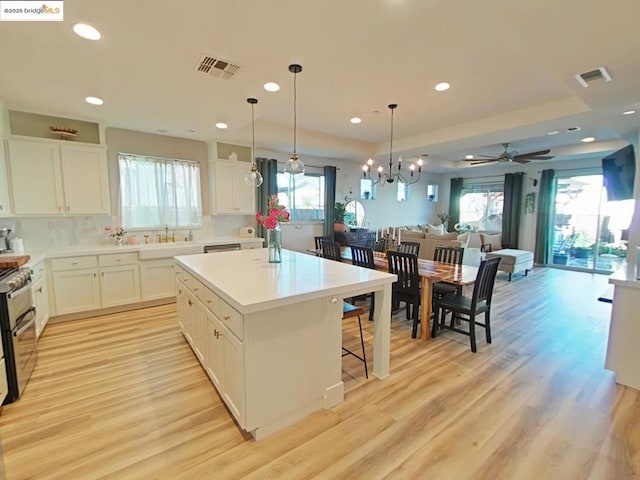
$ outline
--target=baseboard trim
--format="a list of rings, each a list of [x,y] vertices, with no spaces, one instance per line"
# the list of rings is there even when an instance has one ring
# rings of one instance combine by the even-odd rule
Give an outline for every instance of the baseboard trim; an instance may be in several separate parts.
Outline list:
[[[123,305],[82,312],[78,312],[70,314],[59,315],[50,317],[48,323],[56,323],[82,319],[105,315],[124,312],[134,310],[150,307],[169,304],[176,302],[176,296],[160,299]]]

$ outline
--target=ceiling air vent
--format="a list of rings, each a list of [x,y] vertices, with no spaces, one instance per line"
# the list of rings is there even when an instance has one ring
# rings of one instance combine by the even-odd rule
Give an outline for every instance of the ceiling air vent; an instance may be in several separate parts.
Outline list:
[[[576,75],[575,77],[577,81],[581,86],[586,88],[591,83],[602,80],[608,82],[612,80],[612,78],[604,66],[599,68],[586,72]]]
[[[231,79],[235,74],[239,70],[240,66],[223,59],[206,54],[202,54],[195,68],[196,71],[216,77],[220,77],[223,79]]]

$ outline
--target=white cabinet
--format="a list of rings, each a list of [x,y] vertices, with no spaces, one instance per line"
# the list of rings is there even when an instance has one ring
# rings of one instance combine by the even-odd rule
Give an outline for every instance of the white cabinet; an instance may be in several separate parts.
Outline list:
[[[255,188],[248,185],[244,182],[244,177],[251,167],[249,163],[230,160],[217,160],[215,163],[215,178],[214,187],[215,209],[217,214],[242,214],[251,215],[255,213]]]
[[[83,268],[83,269],[63,271],[54,271],[53,275],[54,287],[54,296],[56,304],[56,312],[58,315],[67,314],[97,309],[101,307],[100,296],[100,290],[97,272],[97,268]]]
[[[45,260],[42,257],[41,260],[28,262],[25,266],[32,271],[31,278],[32,284],[31,288],[32,296],[32,304],[36,309],[36,315],[35,319],[36,325],[36,333],[39,338],[49,319],[49,303]]]
[[[140,285],[138,265],[128,265],[104,267],[100,267],[100,286],[102,302],[101,303],[102,307],[108,307],[132,303],[140,302]]]
[[[68,145],[57,141],[9,140],[9,156],[10,180],[13,187],[13,197],[14,213],[18,215],[25,214],[55,215],[72,214],[84,215],[91,214],[108,214],[110,210],[107,159],[104,147],[87,145]]]
[[[173,259],[160,259],[154,260],[142,261],[140,265],[141,281],[141,299],[144,301],[159,299],[175,296],[175,286],[174,263]]]
[[[0,139],[0,216],[7,216],[11,214],[7,176],[5,156],[5,142]]]
[[[231,330],[237,331],[242,337],[243,317],[213,292],[192,276],[184,271],[182,279],[177,281],[177,296],[178,322],[193,351],[239,424],[244,428],[246,416],[245,409],[245,378],[244,343]],[[203,304],[197,296],[202,291]],[[185,276],[188,280],[188,285],[183,282]]]

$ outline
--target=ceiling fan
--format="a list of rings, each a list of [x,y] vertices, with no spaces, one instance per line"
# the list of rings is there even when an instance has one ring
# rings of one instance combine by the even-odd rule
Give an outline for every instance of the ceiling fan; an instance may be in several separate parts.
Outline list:
[[[502,162],[519,163],[521,164],[528,163],[532,160],[549,160],[555,157],[546,155],[551,151],[548,149],[521,154],[514,150],[510,151],[508,149],[510,145],[509,143],[501,143],[505,150],[498,156],[475,155],[478,157],[486,158],[487,160],[466,159],[463,161],[469,161],[473,165],[486,164],[494,162]]]

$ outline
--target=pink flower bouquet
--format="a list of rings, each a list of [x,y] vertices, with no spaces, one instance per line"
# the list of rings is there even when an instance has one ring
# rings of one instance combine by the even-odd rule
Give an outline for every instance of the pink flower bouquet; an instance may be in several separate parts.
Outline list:
[[[271,230],[276,229],[280,223],[287,223],[290,219],[290,215],[285,206],[279,204],[279,201],[277,195],[272,195],[268,203],[268,216],[260,212],[256,214],[256,220],[258,224],[263,225],[266,229]]]

